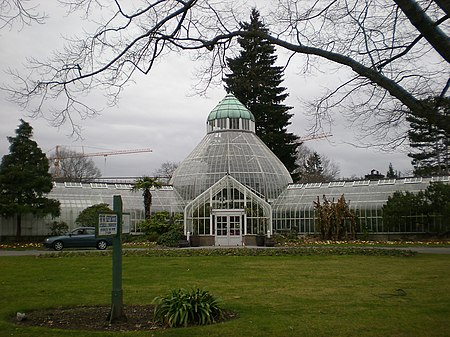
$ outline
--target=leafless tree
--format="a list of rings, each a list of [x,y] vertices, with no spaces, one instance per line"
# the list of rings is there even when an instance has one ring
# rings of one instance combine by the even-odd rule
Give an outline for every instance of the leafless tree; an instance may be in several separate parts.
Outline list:
[[[180,165],[177,163],[168,161],[161,164],[160,168],[159,168],[152,174],[160,180],[164,180],[167,184],[169,182],[174,172],[177,168]]]
[[[15,23],[17,23],[21,29],[25,25],[29,25],[33,23],[37,23],[40,24],[44,23],[46,16],[45,14],[38,11],[38,1],[22,0],[0,0],[0,29],[7,27],[12,28]]]
[[[333,87],[314,103],[317,126],[333,112],[342,113],[367,134],[375,134],[387,140],[387,131],[404,125],[405,116],[410,114],[426,119],[443,130],[450,131],[450,116],[440,114],[438,106],[428,104],[426,98],[446,96],[450,85],[448,64],[450,59],[449,18],[449,4],[443,0],[329,0],[325,1],[307,0],[279,0],[278,3],[260,1],[266,11],[266,23],[270,30],[263,38],[291,53],[290,60],[302,54],[306,72],[319,67],[323,59],[352,73]],[[96,114],[96,109],[83,100],[92,89],[103,89],[109,94],[109,103],[114,104],[125,85],[136,71],[148,74],[158,61],[170,52],[187,52],[199,59],[209,60],[202,77],[206,86],[223,74],[226,54],[233,52],[235,37],[245,35],[238,23],[250,13],[236,1],[202,0],[162,0],[144,1],[137,7],[127,1],[85,0],[62,0],[71,11],[84,10],[86,17],[95,16],[97,9],[102,8],[102,15],[110,14],[98,27],[96,31],[82,39],[71,41],[64,50],[45,61],[31,60],[29,75],[13,74],[19,86],[7,87],[13,99],[36,116],[45,115],[49,105],[54,109],[51,118],[57,126],[72,119],[74,113],[84,117]],[[392,136],[400,141],[404,134]]]
[[[56,152],[49,156],[51,162],[50,171],[54,179],[57,180],[79,182],[101,177],[101,172],[96,166],[92,158],[90,158],[81,153],[62,147]]]
[[[448,30],[448,12],[440,8],[437,1],[421,1],[423,7],[413,0],[380,1],[376,0],[350,1],[324,1],[310,2],[309,8],[299,7],[305,3],[281,0],[276,18],[282,25],[280,32],[284,32],[283,37],[273,34],[268,40],[295,53],[308,56],[306,67],[313,67],[316,57],[328,60],[335,64],[352,70],[352,75],[342,81],[315,102],[316,115],[319,121],[334,111],[340,111],[367,134],[375,134],[384,139],[393,126],[404,125],[405,115],[409,113],[427,118],[432,124],[440,125],[448,130],[450,126],[450,116],[440,114],[437,107],[430,105],[424,100],[431,96],[445,96],[450,83],[448,63],[450,59],[449,44]],[[413,25],[418,22],[417,15],[422,18],[419,24]],[[400,134],[398,139],[403,139],[404,134]]]

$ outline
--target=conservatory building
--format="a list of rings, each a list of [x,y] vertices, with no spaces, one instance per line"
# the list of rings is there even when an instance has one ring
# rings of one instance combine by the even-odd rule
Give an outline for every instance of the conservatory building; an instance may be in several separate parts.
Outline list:
[[[185,233],[190,236],[192,243],[202,245],[253,245],[257,234],[272,235],[272,204],[292,181],[289,173],[282,163],[255,133],[255,119],[252,113],[231,94],[228,94],[210,113],[207,119],[207,134],[199,144],[175,171],[170,183],[186,203],[184,214]]]
[[[152,191],[152,212],[165,211],[184,214],[184,230],[192,246],[232,246],[255,245],[258,236],[294,231],[300,234],[317,234],[314,201],[324,196],[329,200],[337,199],[343,195],[357,216],[359,235],[363,230],[373,235],[384,235],[401,236],[450,231],[450,219],[424,217],[412,214],[409,220],[400,222],[395,226],[383,224],[382,207],[395,191],[408,191],[414,193],[425,190],[431,183],[439,181],[448,184],[449,176],[417,178],[342,181],[308,184],[293,184],[289,173],[281,162],[255,133],[255,119],[252,113],[232,95],[228,94],[208,115],[206,123],[206,135],[175,171],[168,185]],[[139,233],[139,223],[144,219],[143,200],[141,193],[131,191],[133,181],[74,182],[55,182],[49,197],[61,201],[61,216],[57,219],[35,219],[31,215],[22,219],[22,233],[26,236],[48,235],[49,223],[55,220],[66,222],[70,228],[76,227],[75,219],[83,209],[98,203],[106,203],[112,206],[113,195],[121,195],[131,232]],[[15,235],[15,218],[0,218],[0,238]]]

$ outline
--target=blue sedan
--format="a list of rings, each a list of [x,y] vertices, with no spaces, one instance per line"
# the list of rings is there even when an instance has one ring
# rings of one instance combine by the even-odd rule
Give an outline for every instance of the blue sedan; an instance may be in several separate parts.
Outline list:
[[[112,241],[110,238],[100,237],[95,236],[95,227],[79,227],[76,228],[66,235],[50,237],[44,241],[44,246],[55,250],[60,251],[66,248],[96,248],[99,250],[103,250],[112,245]]]

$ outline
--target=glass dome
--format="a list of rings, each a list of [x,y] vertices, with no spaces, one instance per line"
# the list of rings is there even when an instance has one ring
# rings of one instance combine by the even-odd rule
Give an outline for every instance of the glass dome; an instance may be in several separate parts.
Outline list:
[[[269,201],[276,199],[292,180],[289,173],[282,163],[260,139],[254,132],[254,115],[232,95],[228,94],[210,113],[207,120],[207,134],[200,143],[180,165],[171,179],[171,184],[185,200],[192,200],[226,175],[230,175],[244,185],[250,188]]]

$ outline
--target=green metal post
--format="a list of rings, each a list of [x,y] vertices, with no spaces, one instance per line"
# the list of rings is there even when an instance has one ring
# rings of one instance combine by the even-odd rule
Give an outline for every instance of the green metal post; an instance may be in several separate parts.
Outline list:
[[[113,195],[113,210],[117,215],[117,234],[113,238],[113,253],[112,260],[113,258],[112,275],[112,302],[111,311],[108,318],[109,322],[126,319],[123,309],[123,301],[122,278],[122,242],[121,238],[122,230],[122,213],[123,209],[121,195]]]

